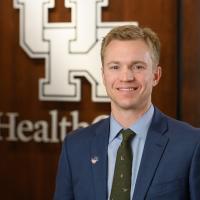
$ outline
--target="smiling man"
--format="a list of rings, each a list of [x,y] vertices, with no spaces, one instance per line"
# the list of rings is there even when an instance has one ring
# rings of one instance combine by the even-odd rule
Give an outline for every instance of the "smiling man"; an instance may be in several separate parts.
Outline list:
[[[151,98],[152,88],[157,85],[161,76],[161,68],[158,64],[158,61],[152,58],[154,52],[147,45],[142,39],[132,40],[125,40],[113,39],[107,46],[102,49],[103,53],[103,69],[102,67],[103,74],[103,78],[104,82],[108,95],[111,99],[111,107],[112,113],[116,119],[121,118],[125,118],[118,121],[127,127],[128,127],[146,112],[149,108],[151,104]],[[121,114],[124,112],[125,115]]]
[[[160,41],[156,34],[149,28],[142,28],[130,25],[113,28],[103,39],[101,51],[102,67],[102,76],[106,90],[111,101],[111,113],[110,117],[86,128],[77,130],[66,137],[63,146],[60,158],[56,183],[55,200],[131,200],[151,200],[200,200],[200,130],[189,125],[166,116],[153,105],[151,99],[153,88],[158,84],[161,77],[161,67],[159,66],[160,48]]]

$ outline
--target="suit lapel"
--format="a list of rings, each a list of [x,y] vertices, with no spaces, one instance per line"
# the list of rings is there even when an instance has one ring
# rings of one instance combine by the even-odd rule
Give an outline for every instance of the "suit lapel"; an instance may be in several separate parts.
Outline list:
[[[167,121],[165,117],[156,109],[155,108],[155,113],[153,118],[152,123],[147,136],[146,140],[143,154],[138,174],[134,192],[133,199],[136,200],[144,200],[149,188],[155,174],[157,168],[161,159],[165,149],[168,142],[168,137],[164,134],[167,130]]]
[[[96,129],[96,133],[92,141],[91,152],[91,162],[94,180],[95,196],[96,197],[95,200],[98,200],[107,199],[107,152],[109,136],[109,119],[106,119],[104,123]]]

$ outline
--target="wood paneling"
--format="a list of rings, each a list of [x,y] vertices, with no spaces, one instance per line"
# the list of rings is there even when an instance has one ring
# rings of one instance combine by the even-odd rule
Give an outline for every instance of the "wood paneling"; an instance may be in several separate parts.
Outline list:
[[[189,122],[195,126],[200,126],[200,104],[199,106],[200,98],[200,0],[184,0],[184,14],[183,18],[184,22],[183,37],[183,47],[184,45],[183,52],[183,78],[182,111],[182,119]]]
[[[74,110],[80,110],[80,121],[84,121],[91,122],[98,115],[110,112],[110,107],[108,103],[91,103],[90,86],[87,80],[82,79],[83,98],[81,103],[52,102],[38,101],[38,79],[44,77],[44,59],[32,59],[23,51],[19,45],[19,11],[13,8],[12,0],[0,0],[0,6],[0,92],[1,96],[0,101],[0,112],[18,112],[17,122],[28,119],[34,122],[41,120],[47,120],[50,124],[50,118],[48,114],[50,110],[57,110],[59,120],[65,115],[70,120],[70,112]],[[161,110],[176,118],[177,94],[176,86],[177,82],[177,45],[176,41],[177,27],[177,12],[176,1],[172,0],[157,0],[153,1],[145,0],[110,0],[108,8],[103,8],[103,21],[138,21],[141,26],[149,26],[158,33],[162,43],[161,65],[163,68],[163,76],[160,84],[155,90],[153,96],[153,101]],[[1,191],[0,198],[8,200],[35,200],[52,199],[53,194],[57,164],[60,151],[61,143],[54,143],[50,144],[31,142],[26,143],[20,142],[9,142],[4,140],[0,142],[0,185]],[[200,124],[199,120],[200,110],[193,107],[199,97],[199,67],[200,63],[199,59],[199,39],[200,37],[198,16],[198,9],[188,0],[185,4],[185,15],[186,19],[185,32],[185,54],[183,96],[183,115],[185,119],[195,124]],[[56,1],[56,8],[50,10],[49,18],[50,22],[71,21],[71,10],[63,7],[65,1]],[[1,135],[6,136],[7,130],[1,130]],[[193,0],[193,4],[199,5],[198,0]],[[3,123],[7,123],[7,119],[4,115]],[[185,114],[189,112],[189,116]]]

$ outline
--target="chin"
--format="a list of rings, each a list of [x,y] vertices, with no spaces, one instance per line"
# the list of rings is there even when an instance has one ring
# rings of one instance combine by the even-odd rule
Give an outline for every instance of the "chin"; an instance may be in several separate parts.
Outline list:
[[[128,110],[135,110],[137,107],[135,104],[131,103],[132,104],[128,103],[122,103],[118,104],[121,109]]]

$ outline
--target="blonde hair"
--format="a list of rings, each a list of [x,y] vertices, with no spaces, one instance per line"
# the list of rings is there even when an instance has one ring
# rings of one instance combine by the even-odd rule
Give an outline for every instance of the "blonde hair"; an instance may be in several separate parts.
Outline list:
[[[143,28],[133,25],[126,25],[122,26],[119,26],[112,29],[103,39],[101,47],[101,60],[103,65],[105,49],[112,40],[122,40],[120,41],[127,40],[142,40],[147,44],[151,51],[152,60],[154,64],[158,65],[159,64],[160,56],[160,41],[156,33],[154,32],[149,28]]]

